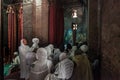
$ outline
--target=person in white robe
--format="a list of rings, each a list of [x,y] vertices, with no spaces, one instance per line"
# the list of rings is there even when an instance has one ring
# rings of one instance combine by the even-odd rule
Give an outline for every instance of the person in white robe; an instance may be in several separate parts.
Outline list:
[[[72,46],[70,57],[73,57],[76,50],[77,50],[77,46]]]
[[[54,73],[52,74],[53,73],[48,74],[44,80],[69,80],[71,78],[73,71],[74,63],[69,59],[67,57],[66,53],[61,53],[59,57],[60,61],[56,66],[56,69]]]
[[[48,57],[53,54],[54,46],[53,44],[50,44],[44,48],[48,51],[47,52]]]
[[[18,52],[14,52],[15,58],[13,59],[13,63],[11,64],[16,65],[20,65],[20,58]]]
[[[26,62],[26,54],[30,51],[31,53],[32,49],[27,45],[27,40],[26,39],[22,39],[21,42],[21,46],[20,44],[19,49],[20,63],[20,78],[26,78],[27,75],[26,74],[27,65]]]
[[[44,79],[48,73],[49,69],[48,71],[47,58],[47,52],[45,48],[40,48],[37,50],[36,57],[37,60],[32,64],[31,69],[30,76],[30,80],[44,80]]]
[[[31,48],[33,52],[35,50],[36,51],[39,47],[38,43],[39,45],[39,39],[37,38],[33,38],[32,40],[33,44]]]
[[[47,50],[47,64],[49,69],[49,73],[50,73],[53,66],[53,61],[52,63],[53,58],[50,56],[53,55],[54,45],[53,44],[49,44],[49,45],[44,48]]]
[[[57,49],[54,49],[54,53],[53,60],[56,65],[59,61],[59,57],[61,53],[60,49],[59,48],[55,48]]]
[[[26,79],[29,79],[30,73],[30,68],[32,64],[36,59],[35,53],[36,54],[35,52],[27,52],[26,57],[26,65],[27,63],[26,67],[27,65],[26,74]]]
[[[60,61],[56,66],[56,69],[54,73],[52,74],[48,74],[45,79],[46,80],[69,80],[71,77],[73,72],[74,64],[69,58],[68,60],[66,53],[61,53],[59,57]]]
[[[60,61],[58,64],[54,74],[57,75],[58,80],[59,79],[65,80],[69,80],[71,77],[73,72],[74,64],[69,58],[68,60],[66,53],[61,53],[59,57]]]

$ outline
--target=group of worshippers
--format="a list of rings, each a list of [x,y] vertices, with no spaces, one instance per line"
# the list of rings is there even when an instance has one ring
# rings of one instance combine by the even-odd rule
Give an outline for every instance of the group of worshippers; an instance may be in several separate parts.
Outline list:
[[[45,47],[39,47],[39,40],[38,38],[34,38],[32,39],[33,45],[30,47],[28,46],[26,38],[21,40],[21,45],[19,47],[20,66],[20,78],[22,78],[26,80],[93,80],[92,72],[91,70],[91,66],[86,53],[88,49],[88,46],[86,45],[82,45],[78,48],[77,46],[70,46],[72,45],[68,44],[64,51],[60,51],[60,49],[59,48],[55,48],[53,44],[50,44]]]

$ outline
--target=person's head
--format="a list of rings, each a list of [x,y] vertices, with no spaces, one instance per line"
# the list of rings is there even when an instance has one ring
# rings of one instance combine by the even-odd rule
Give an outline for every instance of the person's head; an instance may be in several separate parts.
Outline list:
[[[73,51],[77,50],[77,46],[72,46],[72,51]]]
[[[70,49],[68,50],[72,49],[71,43],[70,45],[68,42],[67,47],[67,49]]]
[[[51,51],[53,51],[54,47],[54,45],[52,44],[47,45],[50,47]]]
[[[18,52],[14,52],[14,55],[17,56],[18,54]]]
[[[76,56],[77,55],[81,55],[83,52],[79,49],[77,49],[74,54]]]
[[[64,52],[60,54],[59,59],[61,61],[67,58],[67,54]]]
[[[79,49],[85,53],[88,51],[88,46],[86,45],[81,45]]]
[[[21,45],[27,45],[27,40],[26,39],[22,39],[21,41]]]
[[[38,44],[39,43],[39,39],[37,38],[33,38],[32,41],[33,43],[37,43]]]
[[[54,55],[58,54],[56,53],[61,53],[60,49],[59,48],[55,48],[57,49],[54,49]]]
[[[43,61],[46,60],[47,60],[47,52],[45,48],[39,48],[37,51],[36,55],[36,59],[39,60]]]

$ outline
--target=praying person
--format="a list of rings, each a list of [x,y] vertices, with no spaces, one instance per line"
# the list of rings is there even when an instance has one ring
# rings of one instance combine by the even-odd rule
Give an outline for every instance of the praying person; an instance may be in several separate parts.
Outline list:
[[[26,56],[27,52],[32,51],[31,49],[27,44],[27,40],[26,39],[22,39],[21,42],[21,46],[20,44],[19,49],[20,63],[20,78],[26,78],[27,74],[26,76],[26,72],[27,68],[26,70],[27,66],[26,61]]]

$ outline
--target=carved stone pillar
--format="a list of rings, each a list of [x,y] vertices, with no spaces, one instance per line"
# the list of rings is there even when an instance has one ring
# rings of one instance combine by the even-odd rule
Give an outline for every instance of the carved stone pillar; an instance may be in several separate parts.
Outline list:
[[[46,44],[48,41],[48,1],[46,0],[34,0],[33,3],[33,35],[34,37],[38,37],[40,40],[40,45]]]
[[[99,26],[98,25],[98,0],[90,0],[89,3],[89,41],[88,39],[89,43],[89,50],[91,54],[89,55],[94,54],[96,54],[94,55],[98,54],[98,39],[100,35],[98,33]]]
[[[1,33],[2,29],[1,31],[2,27],[1,22],[2,21],[1,14],[2,10],[1,6],[2,0],[0,0],[0,79],[3,80],[3,76],[4,78],[3,73],[3,56],[1,48],[2,44],[1,43],[1,35],[2,31]]]
[[[29,44],[32,44],[33,32],[33,24],[32,13],[33,15],[32,6],[32,1],[28,0],[24,0],[26,1],[23,1],[23,37],[27,39]]]

